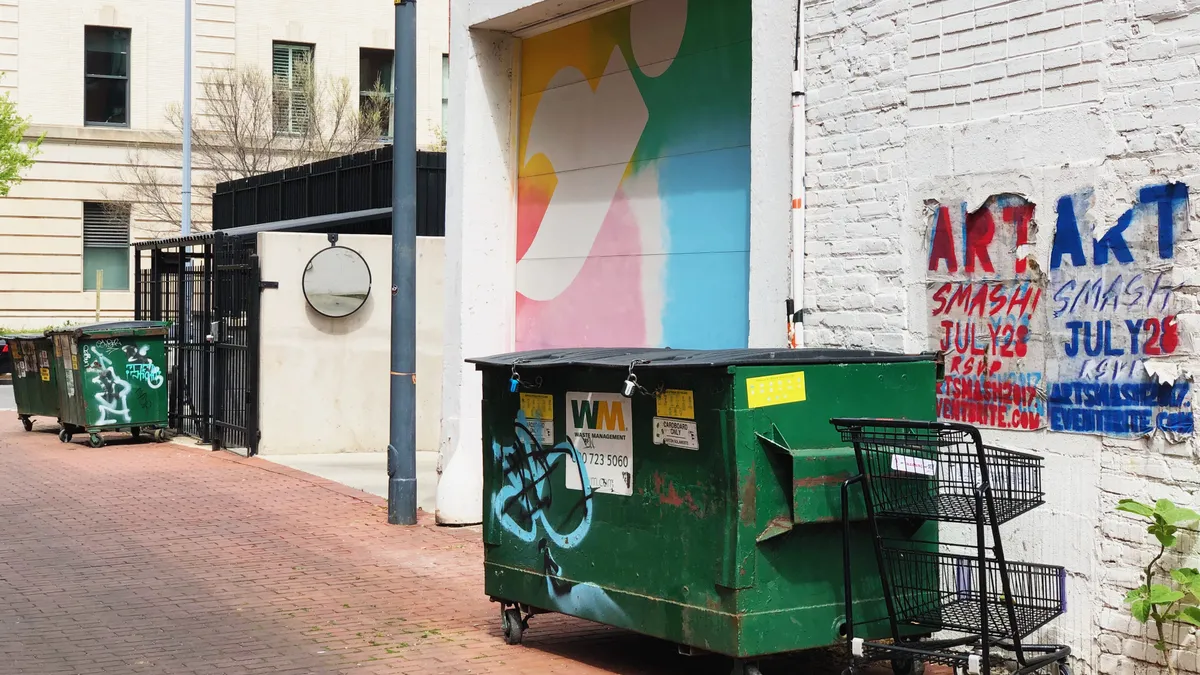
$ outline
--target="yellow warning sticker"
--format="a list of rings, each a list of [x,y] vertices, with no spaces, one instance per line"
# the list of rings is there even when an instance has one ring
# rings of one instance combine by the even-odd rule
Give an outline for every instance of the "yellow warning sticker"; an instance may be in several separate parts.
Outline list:
[[[73,354],[71,357],[72,370],[79,370],[78,361],[78,356]]]
[[[521,409],[525,416],[528,429],[541,444],[548,445],[553,444],[553,432],[554,428],[553,419],[554,402],[552,395],[527,393],[521,392],[520,397]]]
[[[521,409],[525,413],[526,417],[531,418],[553,420],[553,395],[544,394],[520,393],[520,400]]]
[[[805,378],[804,371],[791,373],[747,379],[747,399],[749,408],[759,408],[805,401],[806,397]]]
[[[40,376],[42,381],[49,382],[50,380],[50,369],[45,367],[40,368]]]
[[[691,390],[666,389],[657,396],[657,416],[691,420],[695,418],[694,405],[694,396]]]

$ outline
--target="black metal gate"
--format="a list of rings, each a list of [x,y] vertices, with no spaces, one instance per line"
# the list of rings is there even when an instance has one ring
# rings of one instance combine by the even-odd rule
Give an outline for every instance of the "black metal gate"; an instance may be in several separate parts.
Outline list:
[[[169,427],[209,443],[211,432],[209,377],[211,366],[211,349],[205,337],[212,310],[212,255],[211,238],[202,235],[165,242],[139,242],[135,255],[135,318],[139,320],[164,321],[171,324],[167,341]]]
[[[171,326],[167,346],[169,368],[168,393],[169,427],[218,449],[242,450],[250,456],[258,452],[258,360],[260,279],[255,235],[232,236],[221,233],[206,233],[198,235],[135,244],[135,319],[170,322]]]
[[[255,235],[229,236],[218,232],[215,239],[214,280],[215,297],[210,335],[212,340],[214,370],[212,420],[214,448],[233,449],[244,448],[249,456],[256,454],[259,440],[258,399],[261,276]]]

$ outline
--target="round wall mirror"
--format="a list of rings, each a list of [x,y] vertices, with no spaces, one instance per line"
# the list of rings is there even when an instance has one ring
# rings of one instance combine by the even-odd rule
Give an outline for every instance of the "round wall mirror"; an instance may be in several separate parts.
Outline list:
[[[365,304],[371,290],[371,272],[365,260],[356,250],[340,246],[333,246],[322,250],[313,256],[308,263],[303,274],[302,286],[307,302],[316,312],[331,318],[347,317],[357,311]]]

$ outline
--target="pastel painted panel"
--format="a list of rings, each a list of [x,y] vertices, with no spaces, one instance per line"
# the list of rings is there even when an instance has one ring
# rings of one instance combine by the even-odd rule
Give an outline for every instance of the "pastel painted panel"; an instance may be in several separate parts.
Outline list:
[[[748,331],[749,251],[750,0],[649,0],[524,41],[519,126],[516,338],[518,349],[570,346],[660,346],[710,348],[746,346]]]

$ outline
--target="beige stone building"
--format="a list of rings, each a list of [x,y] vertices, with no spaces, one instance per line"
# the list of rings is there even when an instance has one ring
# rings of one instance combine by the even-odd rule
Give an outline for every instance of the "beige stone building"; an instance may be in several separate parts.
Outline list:
[[[103,319],[129,318],[133,313],[132,268],[128,242],[162,235],[173,226],[155,221],[135,207],[127,218],[109,206],[129,193],[121,177],[133,149],[168,138],[177,143],[166,113],[183,99],[183,0],[0,0],[0,85],[17,103],[21,114],[32,118],[31,133],[46,135],[38,161],[8,197],[0,199],[0,329],[35,328],[67,320],[78,322],[93,319],[96,311],[95,270],[104,270],[100,302]],[[289,0],[194,0],[194,73],[197,114],[204,113],[200,83],[210,70],[251,65],[280,76],[300,58],[310,56],[318,77],[346,78],[357,94],[377,80],[390,79],[394,4],[389,0],[356,0],[336,3]],[[417,72],[418,145],[433,146],[439,142],[446,106],[449,0],[424,0],[418,4]],[[162,172],[178,185],[180,168],[163,159]]]

